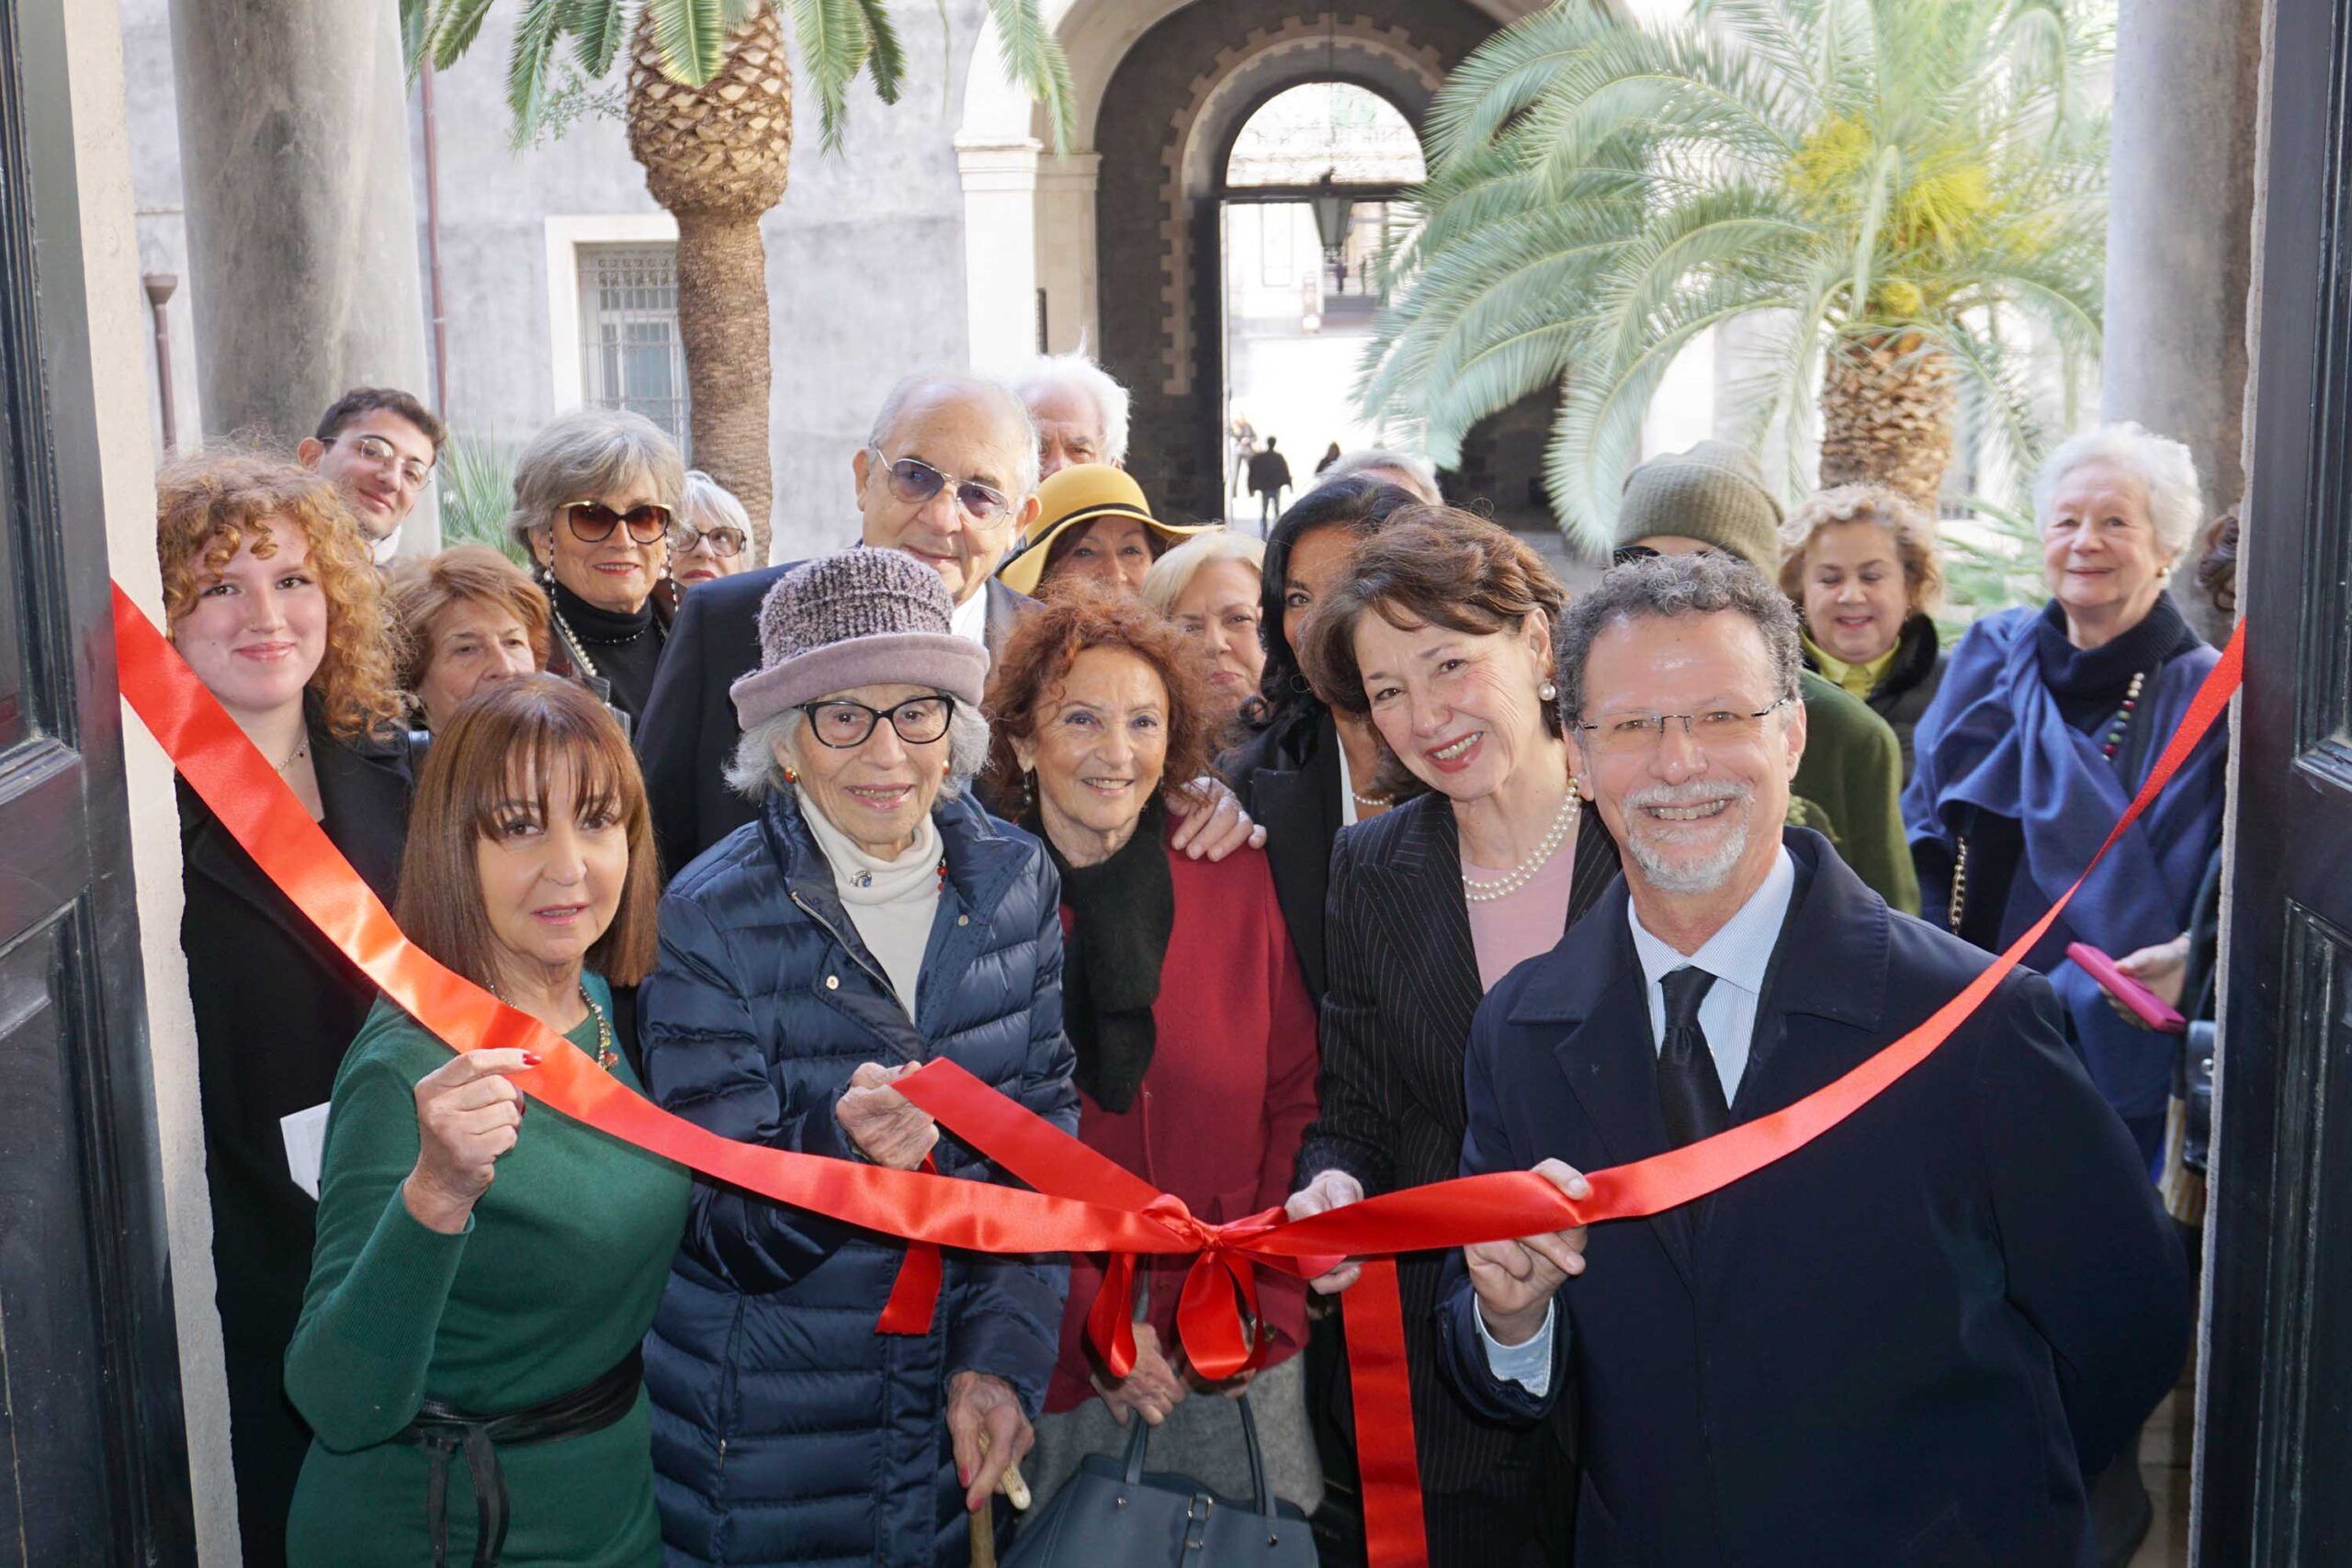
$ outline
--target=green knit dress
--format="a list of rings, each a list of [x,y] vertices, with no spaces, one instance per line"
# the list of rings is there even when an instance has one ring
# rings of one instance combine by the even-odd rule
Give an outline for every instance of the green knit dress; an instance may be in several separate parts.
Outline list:
[[[287,1391],[315,1432],[288,1521],[290,1563],[413,1567],[431,1562],[425,1499],[430,1461],[415,1443],[393,1440],[427,1396],[477,1415],[504,1413],[542,1403],[595,1381],[638,1346],[650,1323],[684,1225],[689,1174],[535,1102],[462,1234],[435,1233],[410,1215],[399,1190],[420,1152],[413,1085],[449,1059],[449,1049],[391,1003],[379,1000],[347,1055],[334,1084],[323,1162],[315,1253],[300,1325],[287,1359]],[[625,1418],[590,1435],[498,1450],[511,1501],[503,1565],[652,1565],[662,1558],[643,1392]],[[474,1490],[462,1455],[447,1467],[449,1561],[472,1561],[477,1519]],[[567,1038],[593,1055],[598,1032],[593,1015]],[[610,989],[593,974],[586,984],[609,1018]],[[633,1089],[639,1085],[625,1059],[612,1071]]]

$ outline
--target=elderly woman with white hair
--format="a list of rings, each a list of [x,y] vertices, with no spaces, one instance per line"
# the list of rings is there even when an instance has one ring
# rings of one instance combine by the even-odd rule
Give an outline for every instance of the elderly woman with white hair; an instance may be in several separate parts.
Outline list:
[[[676,586],[669,577],[670,536],[684,487],[684,460],[672,439],[645,417],[627,411],[584,408],[557,416],[534,435],[517,458],[506,532],[530,558],[551,603],[553,634],[547,671],[581,681],[616,713],[627,733],[645,709],[676,606]]]
[[[1209,657],[1208,688],[1212,735],[1222,735],[1238,721],[1254,719],[1266,705],[1257,693],[1266,660],[1261,628],[1264,540],[1217,526],[1199,534],[1159,557],[1146,573],[1139,596],[1147,605],[1172,620],[1187,638],[1201,644]]]
[[[742,502],[705,471],[695,469],[686,471],[678,516],[674,519],[670,545],[673,578],[681,592],[701,583],[738,573],[751,564],[748,549],[753,533]]]
[[[967,792],[989,744],[981,707],[989,654],[951,628],[952,602],[937,570],[898,550],[861,548],[811,561],[781,577],[761,605],[761,664],[731,687],[742,733],[729,778],[759,812],[675,877],[660,905],[660,955],[639,997],[647,1083],[661,1105],[730,1140],[906,1168],[933,1156],[942,1174],[982,1182],[1006,1179],[890,1087],[913,1066],[945,1056],[1068,1133],[1078,1123],[1072,1053],[1063,1032],[1060,886],[1040,843],[991,819]],[[1069,1270],[1062,1258],[949,1254],[933,1322],[917,1335],[876,1334],[906,1245],[717,1184],[701,1181],[645,1354],[662,1536],[673,1563],[865,1563],[912,1568],[964,1562],[967,1512],[984,1507],[1007,1465],[1025,1454],[1057,1358]]]
[[[1941,688],[1915,730],[1916,765],[1902,804],[1928,917],[1987,950],[2005,948],[2074,884],[2148,774],[2218,655],[2195,634],[2166,589],[2202,518],[2199,480],[2188,448],[2128,423],[2101,427],[2067,441],[2047,461],[2035,485],[2035,505],[2052,600],[2043,609],[2013,608],[1977,620],[1953,649]],[[2178,936],[2188,928],[2202,874],[2222,829],[2225,750],[2219,734],[2210,735],[2152,810],[2116,843],[2109,863],[2026,961],[2052,980],[2097,1086],[2132,1130],[2152,1164],[2159,1151],[2174,1062],[2163,1038],[2132,1027],[2066,948],[2080,942],[2113,958],[2124,973],[2157,988],[2178,982]]]

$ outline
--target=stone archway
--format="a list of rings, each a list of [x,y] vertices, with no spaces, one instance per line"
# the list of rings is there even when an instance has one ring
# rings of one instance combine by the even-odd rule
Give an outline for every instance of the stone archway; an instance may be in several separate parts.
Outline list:
[[[1101,172],[1094,198],[1099,358],[1135,395],[1128,467],[1159,507],[1170,515],[1215,517],[1223,511],[1222,352],[1217,220],[1220,180],[1234,139],[1257,107],[1285,89],[1315,81],[1340,80],[1365,87],[1396,105],[1418,129],[1446,72],[1495,28],[1495,17],[1463,0],[1371,0],[1342,11],[1293,9],[1267,0],[1198,0],[1143,32],[1110,75],[1092,127]]]

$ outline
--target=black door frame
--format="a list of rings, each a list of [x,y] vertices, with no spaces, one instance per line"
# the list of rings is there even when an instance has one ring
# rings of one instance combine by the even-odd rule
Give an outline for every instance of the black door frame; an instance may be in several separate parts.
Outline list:
[[[85,0],[12,0],[0,17],[0,389],[16,459],[4,479],[18,571],[0,590],[14,594],[31,656],[28,696],[32,736],[0,758],[0,802],[79,825],[72,838],[0,835],[0,925],[12,927],[43,897],[70,899],[76,990],[66,1138],[74,1151],[90,1299],[54,1304],[88,1321],[98,1353],[69,1364],[43,1364],[38,1337],[7,1347],[46,1387],[11,1389],[17,1535],[0,1545],[0,1562],[186,1563],[196,1556],[163,1190],[113,646],[98,399],[85,284],[67,35],[67,12]],[[98,1412],[97,1463],[54,1491],[22,1486],[52,1472],[24,1463],[50,1413],[75,1404]]]
[[[2342,1562],[2352,1545],[2342,1462],[2352,1443],[2335,1436],[2352,1382],[2352,1346],[2337,1348],[2352,1321],[2339,1210],[2352,1190],[2352,156],[2346,109],[2348,20],[2330,0],[2275,0],[2269,87],[2267,214],[2261,243],[2257,398],[2241,595],[2249,626],[2245,694],[2241,704],[2217,1143],[2208,1221],[2209,1292],[2199,1432],[2198,1561],[2219,1565]]]

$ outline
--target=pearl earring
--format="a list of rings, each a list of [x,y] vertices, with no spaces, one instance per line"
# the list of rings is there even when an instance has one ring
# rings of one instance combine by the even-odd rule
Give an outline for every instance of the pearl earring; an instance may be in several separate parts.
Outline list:
[[[1547,704],[1556,701],[1558,694],[1558,689],[1553,681],[1546,679],[1539,688],[1539,699]]]

